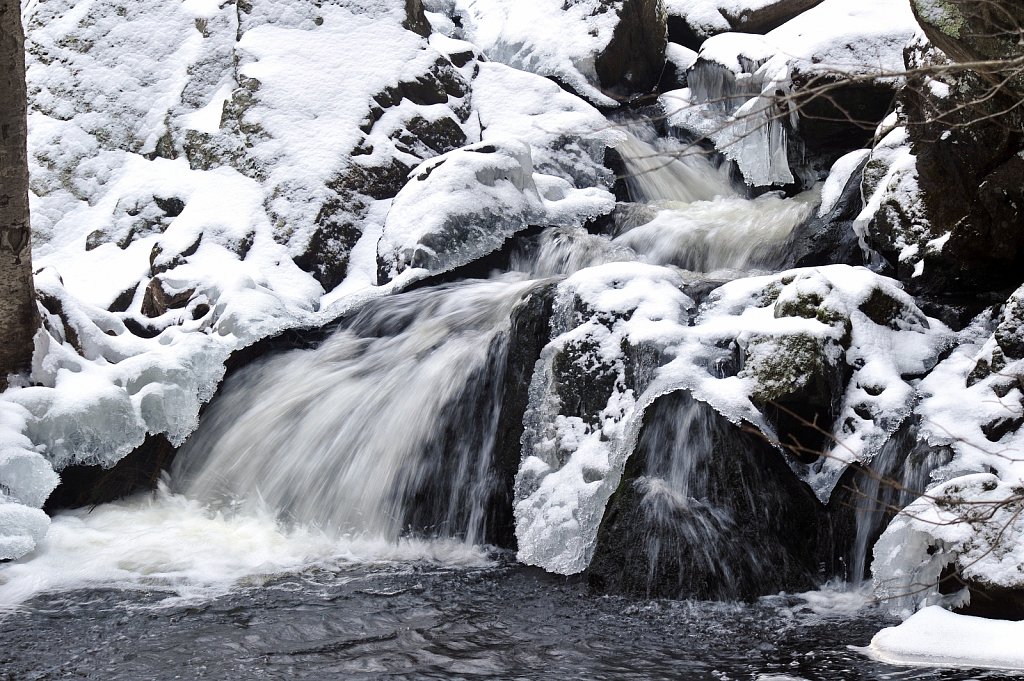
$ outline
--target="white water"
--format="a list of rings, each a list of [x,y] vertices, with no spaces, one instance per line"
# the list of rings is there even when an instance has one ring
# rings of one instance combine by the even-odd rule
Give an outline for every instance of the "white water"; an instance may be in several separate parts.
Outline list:
[[[701,273],[722,270],[769,269],[782,259],[782,250],[794,229],[806,220],[820,201],[820,188],[815,188],[790,199],[772,192],[750,200],[739,195],[730,183],[727,165],[716,167],[703,152],[662,141],[642,141],[652,136],[650,131],[634,126],[626,140],[617,147],[625,165],[627,186],[632,200],[648,204],[649,216],[638,224],[626,224],[614,241],[615,245],[628,248],[651,264],[672,265]]]
[[[480,542],[493,433],[470,431],[494,429],[496,413],[475,424],[475,415],[450,413],[452,405],[470,389],[474,377],[483,371],[494,341],[505,344],[512,311],[531,283],[493,281],[418,291],[386,299],[363,310],[346,330],[337,332],[314,351],[296,351],[263,363],[232,381],[177,458],[172,478],[186,496],[214,504],[257,504],[273,509],[284,519],[337,535],[360,535],[397,540],[406,526],[409,499],[429,485],[436,466],[453,466],[446,512],[437,518],[439,535],[463,534],[469,542]],[[460,429],[456,438],[444,439],[448,428]],[[457,517],[467,509],[470,517],[461,527]],[[480,449],[460,447],[465,443],[479,444]],[[473,394],[474,403],[487,397]],[[429,487],[427,493],[444,493]]]
[[[47,536],[28,559],[6,565],[0,573],[0,612],[16,606],[41,593],[99,587],[166,592],[165,604],[212,598],[239,586],[258,586],[270,578],[315,566],[327,570],[338,570],[347,564],[423,560],[453,565],[480,565],[488,563],[484,550],[461,541],[387,540],[370,537],[337,537],[302,526],[285,526],[269,510],[252,507],[244,511],[218,510],[162,488],[155,493],[96,507],[65,512],[54,518]]]

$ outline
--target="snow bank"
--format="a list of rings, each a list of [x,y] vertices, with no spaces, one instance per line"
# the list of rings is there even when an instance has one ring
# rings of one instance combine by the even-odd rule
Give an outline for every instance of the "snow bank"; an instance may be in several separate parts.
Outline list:
[[[1024,670],[1024,650],[1021,645],[1024,635],[1024,622],[991,620],[954,614],[934,605],[920,611],[898,626],[884,629],[874,636],[870,644],[864,651],[869,656],[886,664],[971,668],[988,668]]]

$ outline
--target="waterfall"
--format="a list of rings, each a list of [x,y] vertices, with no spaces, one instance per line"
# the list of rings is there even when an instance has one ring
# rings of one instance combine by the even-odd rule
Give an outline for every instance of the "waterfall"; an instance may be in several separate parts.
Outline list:
[[[266,507],[285,520],[340,535],[364,535],[395,539],[410,529],[431,536],[456,536],[474,544],[484,542],[484,520],[498,477],[491,469],[512,310],[534,286],[531,282],[478,281],[414,291],[373,302],[315,350],[294,351],[265,361],[231,378],[178,458],[172,476],[177,487],[190,497],[208,503]]]
[[[853,497],[854,511],[854,533],[850,557],[848,580],[855,584],[860,584],[869,578],[870,558],[875,543],[896,512],[924,493],[931,481],[931,472],[944,463],[947,455],[941,449],[916,446],[916,429],[906,424],[891,436],[872,461],[870,470],[858,469],[850,491]]]
[[[627,126],[626,139],[616,147],[623,161],[626,173],[624,177],[631,200],[638,202],[670,201],[680,203],[690,203],[696,201],[709,201],[721,196],[731,196],[735,194],[728,177],[728,168],[715,166],[707,157],[707,153],[698,147],[690,148],[657,140],[644,141],[641,137],[650,138],[652,132],[638,125]]]

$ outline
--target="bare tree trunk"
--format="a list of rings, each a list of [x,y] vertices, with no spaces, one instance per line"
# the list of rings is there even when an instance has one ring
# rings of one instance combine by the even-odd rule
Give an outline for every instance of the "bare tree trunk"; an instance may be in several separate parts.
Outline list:
[[[6,388],[8,374],[24,369],[30,364],[37,316],[32,276],[28,187],[27,140],[27,97],[25,75],[24,37],[20,14],[20,0],[0,0],[0,389]]]

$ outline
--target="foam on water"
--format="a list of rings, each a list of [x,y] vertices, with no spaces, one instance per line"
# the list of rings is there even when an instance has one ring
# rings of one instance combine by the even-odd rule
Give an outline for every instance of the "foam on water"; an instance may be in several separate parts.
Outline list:
[[[167,592],[166,604],[217,597],[241,585],[258,585],[275,576],[311,568],[337,569],[351,563],[382,563],[398,561],[428,561],[451,565],[483,565],[489,563],[484,549],[459,541],[403,539],[394,542],[372,537],[332,536],[300,525],[286,526],[271,512],[250,507],[244,510],[214,509],[202,503],[171,492],[164,486],[154,494],[59,514],[53,520],[49,533],[30,557],[0,566],[0,610],[10,609],[42,593],[101,588]]]

